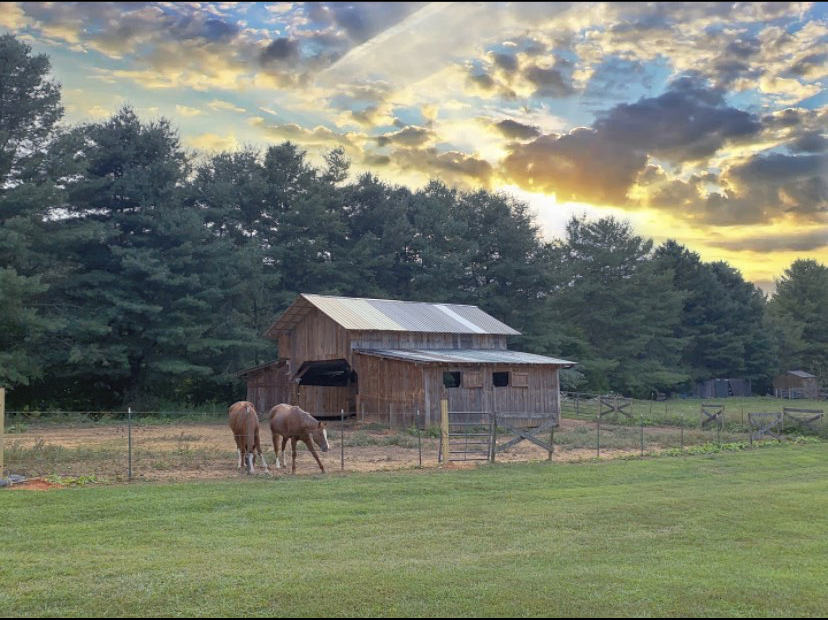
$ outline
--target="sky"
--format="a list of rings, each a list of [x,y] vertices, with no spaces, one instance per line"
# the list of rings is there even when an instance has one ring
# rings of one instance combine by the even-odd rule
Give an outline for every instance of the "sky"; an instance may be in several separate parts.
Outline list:
[[[725,260],[767,291],[797,257],[828,261],[828,5],[808,2],[764,3],[372,3],[198,3],[42,3],[2,3],[0,32],[11,32],[51,59],[54,77],[61,84],[67,123],[102,120],[127,103],[146,119],[164,116],[173,121],[185,146],[199,154],[292,141],[302,147],[314,162],[332,148],[343,147],[355,175],[368,170],[385,180],[415,188],[434,178],[464,189],[482,188],[509,193],[531,204],[544,237],[561,238],[571,215],[611,216],[630,221],[639,234],[661,242],[673,238],[710,261]]]

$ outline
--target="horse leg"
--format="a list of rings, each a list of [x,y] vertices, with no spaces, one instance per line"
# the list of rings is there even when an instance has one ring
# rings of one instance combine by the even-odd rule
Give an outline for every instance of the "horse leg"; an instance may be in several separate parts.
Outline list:
[[[255,433],[255,447],[259,455],[261,461],[265,469],[265,472],[269,474],[270,473],[268,469],[267,464],[262,453],[260,441],[260,436],[258,428]]]
[[[324,467],[315,449],[312,439],[309,437],[303,439],[316,461],[320,468],[322,473],[326,473]]]
[[[237,469],[241,469],[242,465],[242,444],[239,437],[235,434],[234,437],[237,447],[238,462]]]
[[[297,442],[297,438],[291,438],[292,458],[292,472],[294,475],[296,470],[296,466],[297,448],[296,450]]]
[[[285,455],[285,450],[289,437],[285,436],[282,440],[281,445],[281,453],[283,466],[286,468],[287,467],[287,463]]]
[[[281,436],[276,433],[272,433],[272,438],[274,451],[276,455],[276,466],[275,464],[276,469],[280,469],[282,466],[280,462],[279,441],[281,440]],[[283,458],[282,461],[283,464]]]

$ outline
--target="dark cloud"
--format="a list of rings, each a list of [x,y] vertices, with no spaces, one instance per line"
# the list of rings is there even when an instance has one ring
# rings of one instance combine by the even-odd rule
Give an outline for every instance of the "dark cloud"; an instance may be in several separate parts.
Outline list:
[[[799,77],[808,77],[816,71],[823,69],[828,62],[828,54],[824,53],[816,53],[805,56],[789,68],[789,73]]]
[[[822,133],[818,131],[810,131],[803,134],[797,138],[788,145],[789,150],[795,153],[818,153],[828,151],[828,138]]]
[[[390,144],[394,144],[415,147],[422,146],[434,137],[434,133],[430,130],[425,128],[412,126],[408,126],[397,132],[389,133],[376,137],[377,146],[386,146]]]
[[[705,87],[696,78],[681,78],[673,83],[666,94],[653,98],[643,98],[632,104],[622,104],[599,116],[593,126],[606,139],[676,163],[702,160],[711,156],[728,142],[743,141],[757,135],[761,129],[761,124],[751,114],[725,105],[722,91]]]
[[[497,53],[492,54],[492,60],[497,67],[508,72],[515,72],[518,67],[517,59],[513,54]]]
[[[403,169],[413,169],[449,182],[467,184],[471,181],[480,184],[487,185],[493,172],[492,166],[486,161],[460,152],[452,151],[441,153],[434,148],[427,149],[397,149],[392,153],[391,158],[396,165]]]
[[[274,40],[263,49],[259,57],[260,63],[264,66],[268,66],[274,64],[281,64],[290,65],[297,61],[300,57],[299,42],[295,40],[291,40],[287,38],[279,38]]]
[[[572,95],[575,91],[571,84],[561,71],[555,68],[543,68],[533,65],[524,72],[524,77],[536,87],[535,96],[560,98]]]
[[[828,227],[814,232],[786,234],[777,233],[773,235],[751,237],[734,240],[712,241],[707,244],[716,247],[736,252],[746,251],[768,253],[766,252],[785,251],[810,252],[824,248],[828,248]]]
[[[468,78],[471,83],[484,90],[491,90],[497,85],[491,76],[484,72],[475,72],[469,74]]]
[[[542,136],[527,144],[514,145],[510,154],[503,160],[503,168],[506,176],[523,187],[535,191],[555,193],[560,200],[576,200],[600,203],[623,204],[626,200],[626,195],[637,175],[645,166],[648,157],[644,152],[632,150],[625,145],[605,140],[601,133],[593,129],[579,128],[565,135],[552,134]]]
[[[510,119],[506,119],[494,124],[502,134],[509,139],[526,140],[535,138],[541,135],[540,129],[535,126],[526,125]]]
[[[756,155],[747,162],[729,169],[728,178],[747,196],[770,209],[776,208],[788,212],[793,212],[807,217],[828,213],[828,158],[824,154],[790,155],[773,153]]]
[[[697,79],[678,79],[662,96],[642,99],[635,103],[618,105],[601,114],[591,128],[580,128],[563,135],[553,134],[541,136],[529,143],[512,145],[511,152],[502,163],[506,177],[526,188],[556,193],[564,199],[616,204],[625,204],[628,192],[644,170],[650,156],[679,164],[706,159],[730,142],[744,140],[756,135],[761,129],[760,123],[749,114],[726,105],[720,91],[703,87]],[[686,197],[683,202],[698,196],[698,189],[691,184],[687,187],[673,186],[672,193],[681,190]]]

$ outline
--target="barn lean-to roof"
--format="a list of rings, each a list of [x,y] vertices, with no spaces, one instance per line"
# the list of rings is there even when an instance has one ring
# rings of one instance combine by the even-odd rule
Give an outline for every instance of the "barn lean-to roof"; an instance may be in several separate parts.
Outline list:
[[[355,353],[419,363],[455,364],[504,365],[544,365],[570,367],[575,365],[575,362],[534,354],[508,350],[470,349],[356,349]]]
[[[274,338],[291,330],[313,309],[318,310],[347,330],[372,331],[422,332],[462,334],[519,335],[519,332],[499,321],[476,306],[438,303],[339,297],[302,294],[276,321],[266,332],[267,337]]]

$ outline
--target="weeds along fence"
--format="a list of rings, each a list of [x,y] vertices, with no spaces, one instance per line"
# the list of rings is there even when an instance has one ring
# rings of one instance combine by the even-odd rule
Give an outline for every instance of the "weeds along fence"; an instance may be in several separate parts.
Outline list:
[[[42,476],[89,477],[103,481],[219,478],[238,475],[236,447],[224,408],[198,411],[101,411],[62,412],[6,411],[4,418],[4,473],[29,477]],[[628,400],[619,396],[576,393],[562,393],[560,421],[535,436],[552,445],[555,461],[607,458],[672,451],[678,454],[731,444],[746,447],[756,443],[786,441],[799,436],[828,437],[828,429],[820,403],[806,403],[797,410],[785,409],[772,400],[736,404],[694,401],[649,402]],[[419,424],[416,409],[405,416],[415,422],[397,429],[344,416],[342,411],[316,415],[327,419],[330,450],[320,455],[327,471],[362,471],[436,465],[442,460],[440,427]],[[522,441],[497,454],[497,462],[548,459],[548,451],[530,441]],[[302,442],[298,443],[297,472],[313,474],[320,470]],[[262,421],[260,432],[262,449],[271,471],[275,463],[270,428]],[[475,434],[492,433],[500,445],[516,435],[505,424],[470,431]],[[522,424],[530,429],[544,422],[527,419]],[[263,471],[257,458],[256,471]]]

